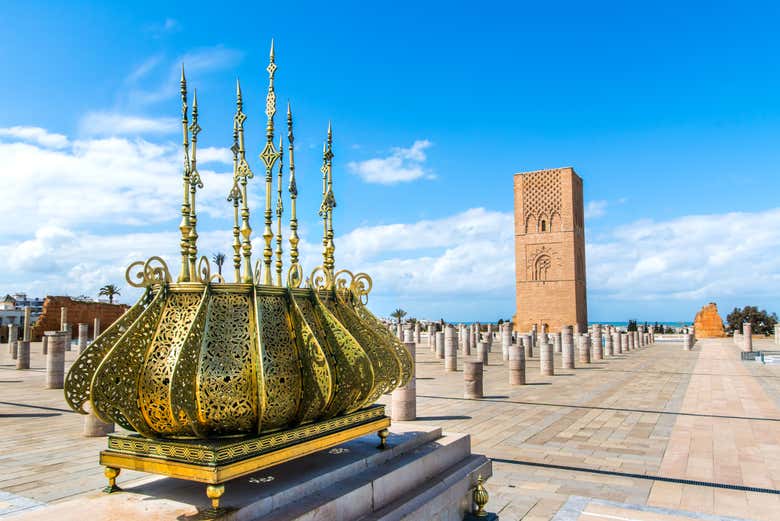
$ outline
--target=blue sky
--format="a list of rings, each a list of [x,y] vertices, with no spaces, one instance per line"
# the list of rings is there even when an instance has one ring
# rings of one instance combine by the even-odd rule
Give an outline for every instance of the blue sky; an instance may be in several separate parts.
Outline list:
[[[10,264],[0,275],[3,292],[92,294],[106,282],[123,283],[125,266],[135,259],[163,253],[175,264],[178,188],[180,173],[178,67],[184,61],[191,87],[198,88],[205,187],[201,222],[201,252],[229,251],[230,212],[224,198],[230,186],[229,156],[236,76],[240,76],[246,100],[248,154],[257,173],[263,137],[268,43],[275,37],[278,63],[276,90],[281,103],[291,100],[296,121],[296,153],[305,265],[312,269],[317,261],[320,148],[329,119],[333,120],[335,143],[337,265],[369,271],[377,281],[370,305],[381,315],[400,305],[414,316],[459,320],[507,318],[514,311],[511,177],[514,172],[570,165],[584,178],[587,216],[589,307],[591,320],[690,320],[701,305],[714,299],[722,311],[750,303],[780,311],[780,207],[777,196],[780,185],[780,40],[777,34],[780,10],[776,3],[656,2],[641,5],[626,2],[490,3],[459,5],[448,3],[266,3],[242,6],[203,4],[82,2],[3,2],[0,13],[0,159],[6,214],[15,216],[0,234],[0,252]],[[262,182],[252,184],[256,233],[260,228]],[[122,299],[131,301],[136,293],[126,287]]]

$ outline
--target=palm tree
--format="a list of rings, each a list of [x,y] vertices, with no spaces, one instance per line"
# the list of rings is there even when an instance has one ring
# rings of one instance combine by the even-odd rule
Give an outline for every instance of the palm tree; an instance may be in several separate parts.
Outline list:
[[[119,289],[116,285],[112,284],[108,284],[104,286],[99,290],[98,296],[105,296],[109,298],[109,303],[113,304],[114,297],[121,294]]]
[[[397,319],[399,324],[403,318],[403,317],[407,315],[407,312],[402,309],[399,308],[397,309],[391,313],[391,317],[395,318]]]
[[[219,252],[214,255],[212,259],[215,264],[217,265],[219,275],[222,275],[222,267],[226,258],[225,254],[221,252]]]

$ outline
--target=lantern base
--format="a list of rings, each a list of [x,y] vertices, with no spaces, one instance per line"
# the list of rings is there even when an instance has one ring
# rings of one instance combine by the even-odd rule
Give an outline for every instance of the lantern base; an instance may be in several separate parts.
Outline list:
[[[384,405],[377,404],[343,416],[258,436],[227,439],[195,440],[148,439],[136,434],[108,434],[108,449],[100,452],[100,464],[106,467],[111,487],[106,488],[107,493],[120,490],[116,485],[116,478],[121,468],[166,476],[208,484],[207,493],[212,506],[207,512],[216,516],[222,511],[219,505],[219,498],[224,491],[224,483],[268,467],[332,447],[376,431],[383,445],[391,419],[385,415]]]

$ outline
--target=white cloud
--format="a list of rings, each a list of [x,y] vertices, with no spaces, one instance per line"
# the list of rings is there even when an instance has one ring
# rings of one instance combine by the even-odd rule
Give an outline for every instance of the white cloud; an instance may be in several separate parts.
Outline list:
[[[5,229],[5,236],[30,234],[40,227],[57,226],[67,228],[77,225],[127,225],[150,224],[175,219],[180,193],[182,159],[180,147],[173,143],[158,144],[136,138],[113,137],[71,141],[68,147],[54,150],[22,141],[0,143],[0,179],[4,187],[4,208],[7,214],[22,217]],[[205,185],[198,195],[199,212],[224,218],[225,197],[232,183],[232,171],[216,171],[205,167],[199,169]],[[218,149],[204,148],[209,161],[221,161],[225,154]]]
[[[158,118],[150,118],[124,114],[105,112],[90,112],[83,117],[79,126],[81,132],[87,135],[110,136],[151,134],[165,134],[175,132],[179,127],[180,123],[178,119],[170,117]]]
[[[433,175],[425,169],[423,164],[426,159],[425,151],[433,144],[427,140],[416,140],[410,148],[394,148],[390,156],[382,158],[375,158],[357,162],[350,162],[346,165],[351,172],[358,175],[366,182],[388,185],[404,182],[409,182],[424,177],[433,177]]]
[[[608,202],[604,200],[592,200],[587,203],[584,211],[584,215],[585,219],[592,219],[601,217],[605,215]]]
[[[233,160],[233,155],[230,149],[219,147],[207,147],[203,148],[199,148],[197,154],[197,160],[199,164],[214,162],[226,164],[232,164]]]
[[[39,127],[25,126],[15,126],[6,128],[0,128],[0,137],[8,137],[37,144],[44,147],[53,148],[62,148],[68,146],[69,140],[65,135],[56,133],[51,133],[44,129]]]

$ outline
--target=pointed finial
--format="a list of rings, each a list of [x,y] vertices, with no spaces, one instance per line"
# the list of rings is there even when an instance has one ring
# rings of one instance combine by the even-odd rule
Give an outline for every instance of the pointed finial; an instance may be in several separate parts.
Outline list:
[[[270,52],[270,58],[272,62],[273,62],[275,58],[274,49],[274,40],[273,37],[271,41]]]
[[[197,88],[196,88],[194,89],[193,90],[193,112],[197,111]],[[195,117],[197,116],[192,116]]]
[[[181,76],[180,81],[182,84],[186,83],[186,79],[185,74],[184,65],[182,62],[181,67]]]
[[[242,99],[242,93],[240,84],[240,80],[237,76],[236,81],[236,91],[237,99],[240,100]]]

